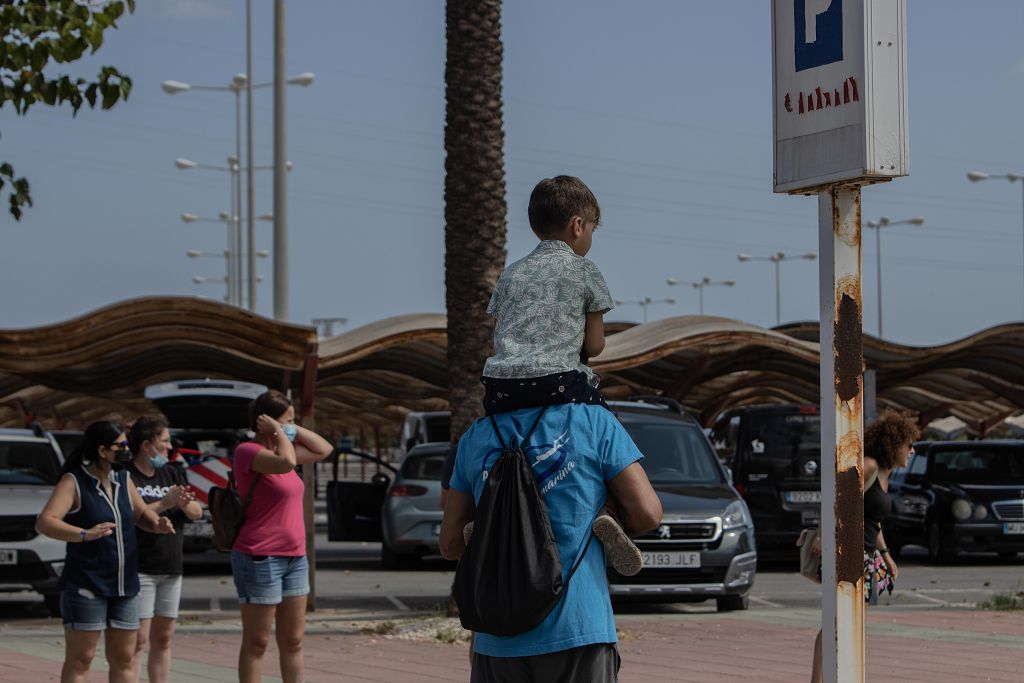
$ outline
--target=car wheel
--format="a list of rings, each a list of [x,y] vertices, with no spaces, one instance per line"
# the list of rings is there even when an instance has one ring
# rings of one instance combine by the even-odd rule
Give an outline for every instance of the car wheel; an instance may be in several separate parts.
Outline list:
[[[929,558],[932,562],[947,562],[953,559],[955,555],[954,551],[947,546],[943,539],[941,529],[938,523],[934,522],[929,526],[928,533],[928,544],[927,546]]]
[[[60,600],[60,594],[44,594],[43,597],[49,616],[54,617],[61,617]]]
[[[728,595],[716,598],[717,611],[721,612],[730,611],[747,610],[749,606],[749,595]]]

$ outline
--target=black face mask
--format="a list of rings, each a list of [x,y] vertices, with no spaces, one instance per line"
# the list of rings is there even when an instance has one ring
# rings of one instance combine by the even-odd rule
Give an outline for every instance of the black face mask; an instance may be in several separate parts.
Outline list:
[[[131,462],[133,456],[130,450],[126,449],[122,449],[115,452],[114,464],[125,465]]]

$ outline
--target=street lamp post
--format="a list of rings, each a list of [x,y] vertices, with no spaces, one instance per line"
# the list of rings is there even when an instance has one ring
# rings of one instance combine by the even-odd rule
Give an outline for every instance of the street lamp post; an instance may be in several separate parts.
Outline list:
[[[883,216],[877,221],[868,221],[865,226],[876,231],[876,255],[877,301],[878,335],[880,339],[883,337],[883,322],[882,303],[881,246],[880,237],[881,229],[885,227],[904,224],[921,225],[925,222],[924,218],[920,216],[902,220],[895,221]]]
[[[776,310],[776,326],[781,325],[781,297],[780,274],[780,265],[783,261],[796,260],[814,260],[818,257],[816,253],[810,252],[799,255],[788,255],[780,251],[768,256],[763,256],[743,254],[738,254],[737,257],[740,262],[755,261],[769,261],[774,263],[775,269],[775,288]]]
[[[253,84],[249,76],[251,72],[251,0],[247,4],[247,74],[235,74],[228,86],[193,85],[179,81],[168,80],[160,84],[165,93],[172,95],[192,90],[205,91],[231,92],[235,98],[235,162],[230,169],[232,173],[233,215],[239,217],[243,216],[241,181],[241,171],[246,170],[248,185],[248,252],[252,252],[255,242],[255,227],[251,218],[254,214],[254,171],[262,168],[254,165],[252,90],[271,87],[271,82]],[[245,170],[241,167],[242,150],[241,131],[241,93],[244,88],[247,94],[247,112],[248,164]],[[237,305],[242,306],[242,241],[241,220],[236,224],[235,251],[238,255],[237,272]],[[286,84],[307,87],[315,81],[315,75],[309,71],[288,78]],[[255,310],[255,281],[251,272],[249,278],[249,310]],[[251,269],[255,264],[249,263]],[[288,162],[289,171],[292,165]],[[204,166],[196,165],[191,168]]]
[[[655,304],[675,304],[676,302],[675,298],[655,299],[648,297],[644,297],[643,299],[626,301],[627,300],[614,300],[615,305],[639,305],[642,309],[643,321],[645,324],[648,320],[648,306]]]
[[[712,281],[709,277],[704,277],[700,280],[695,282],[681,280],[671,277],[666,279],[666,283],[671,286],[680,285],[690,286],[698,290],[699,296],[699,314],[704,316],[704,304],[703,291],[705,287],[712,286],[724,286],[731,287],[735,285],[735,280]]]
[[[1000,174],[992,174],[985,172],[975,171],[967,172],[967,178],[972,182],[978,182],[991,179],[1004,179],[1012,183],[1020,181],[1022,190],[1022,205],[1024,205],[1024,175],[1012,173]],[[1022,293],[1024,293],[1024,261],[1022,261]],[[1024,213],[1022,213],[1022,221],[1024,221]],[[1024,298],[1022,298],[1022,305],[1024,305]]]
[[[226,280],[228,287],[228,294],[224,301],[241,307],[241,302],[231,296],[236,293],[240,298],[242,285],[239,269],[243,255],[232,248],[232,236],[237,237],[238,233],[237,228],[240,224],[239,216],[232,216],[229,212],[221,211],[217,218],[209,218],[186,212],[180,215],[181,220],[186,223],[206,222],[219,223],[225,223],[227,227],[228,243],[228,248],[221,252],[208,252],[200,250],[190,249],[186,251],[187,256],[194,258],[202,256],[223,256],[226,260]],[[187,160],[179,159],[175,164],[184,168],[195,168],[203,166]],[[269,250],[258,250],[255,256],[266,259],[269,255]],[[263,221],[273,221],[273,214],[264,214],[257,218]],[[232,225],[236,228],[233,234]],[[188,165],[182,167],[182,162]]]

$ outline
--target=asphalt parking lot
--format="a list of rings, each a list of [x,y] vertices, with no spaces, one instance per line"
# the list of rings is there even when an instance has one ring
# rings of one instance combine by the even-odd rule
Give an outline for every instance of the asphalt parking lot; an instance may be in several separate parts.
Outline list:
[[[411,570],[391,571],[381,569],[379,543],[330,543],[318,533],[316,587],[318,608],[356,610],[382,615],[420,613],[435,610],[446,600],[455,565],[430,557]],[[1000,593],[1024,592],[1024,553],[1010,560],[984,555],[962,557],[948,565],[931,565],[922,549],[908,547],[899,562],[901,572],[894,595],[881,597],[880,603],[905,606],[972,607]],[[219,613],[238,609],[227,556],[212,552],[186,556],[186,575],[182,600],[183,611]],[[751,600],[751,610],[818,607],[820,599],[818,587],[797,574],[795,564],[773,562],[760,567]],[[0,594],[0,621],[46,617],[41,600],[32,593]],[[714,612],[714,601],[693,604],[620,603],[615,609],[622,614],[662,614],[676,612]]]

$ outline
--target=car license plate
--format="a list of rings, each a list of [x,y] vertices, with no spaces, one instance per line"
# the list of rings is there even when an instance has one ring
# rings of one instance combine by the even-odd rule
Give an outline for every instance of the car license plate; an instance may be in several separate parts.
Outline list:
[[[790,503],[821,503],[821,495],[820,491],[788,491],[785,495],[786,501]]]
[[[213,524],[202,524],[186,523],[183,528],[183,535],[198,537],[213,537],[214,533]]]
[[[1015,535],[1024,534],[1024,522],[1005,522],[1004,525],[1004,534],[1009,534]]]
[[[433,524],[431,529],[431,533],[435,536],[439,536],[441,527],[441,524]]]
[[[13,549],[8,550],[0,549],[0,565],[13,565],[17,564],[17,550]]]
[[[656,552],[642,551],[643,561],[642,567],[647,568],[700,568],[701,564],[700,552],[664,551]]]

